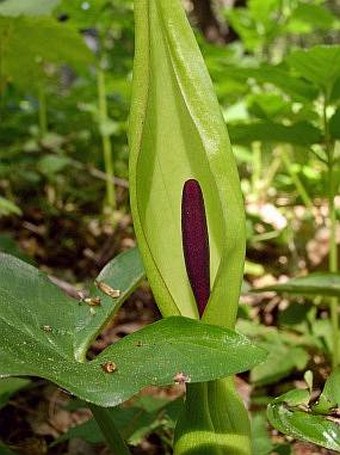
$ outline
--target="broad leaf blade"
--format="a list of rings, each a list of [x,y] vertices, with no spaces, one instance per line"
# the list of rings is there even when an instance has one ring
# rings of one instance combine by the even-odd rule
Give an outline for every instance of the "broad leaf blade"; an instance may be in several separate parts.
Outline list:
[[[252,292],[259,292],[274,291],[280,293],[284,293],[296,295],[319,295],[340,297],[340,275],[335,273],[313,273],[303,277],[294,278],[286,282],[252,290]]]
[[[128,296],[138,285],[144,277],[144,271],[137,247],[122,253],[107,264],[97,277],[97,281],[106,283],[111,287],[120,291],[120,297],[113,299],[105,294],[93,284],[90,290],[90,297],[99,296],[101,301],[100,305],[90,310],[89,306],[84,302],[78,307],[75,325],[75,354],[77,359],[84,359],[87,350],[91,342],[114,315]]]
[[[74,307],[78,308],[78,302],[66,296],[39,271],[15,258],[2,254],[0,265],[0,378],[12,376],[36,376],[48,379],[81,398],[101,406],[114,406],[126,400],[147,385],[168,385],[174,383],[177,373],[182,373],[193,382],[208,381],[248,369],[264,357],[264,352],[250,343],[245,337],[230,331],[183,318],[175,317],[160,321],[126,337],[119,342],[109,347],[93,361],[85,363],[78,362],[74,357],[73,346]],[[110,374],[103,367],[108,362],[114,362],[118,368]]]
[[[111,381],[115,381],[116,398],[112,389],[110,397],[118,402],[122,393],[131,396],[143,387],[149,384],[163,386],[176,382],[176,375],[183,372],[189,382],[205,382],[220,377],[228,376],[242,370],[248,370],[250,366],[263,360],[266,355],[265,351],[250,343],[247,338],[234,332],[178,316],[162,320],[128,336],[108,348],[91,363],[91,367],[100,365],[109,361],[113,361],[118,365],[117,373],[112,375]]]

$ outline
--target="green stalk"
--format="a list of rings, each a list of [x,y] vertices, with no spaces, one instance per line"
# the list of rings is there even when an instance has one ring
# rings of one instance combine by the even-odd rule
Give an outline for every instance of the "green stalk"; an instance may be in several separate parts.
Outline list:
[[[115,188],[112,182],[112,178],[114,175],[114,168],[110,135],[105,130],[105,126],[108,121],[108,112],[106,96],[105,74],[103,69],[98,66],[97,73],[98,104],[99,112],[99,118],[100,132],[102,139],[102,143],[106,180],[106,197],[107,203],[112,215],[116,208],[116,201]]]
[[[323,116],[325,139],[325,148],[328,159],[328,197],[329,219],[330,224],[329,231],[329,271],[335,274],[338,270],[337,244],[336,233],[337,224],[335,203],[334,202],[336,190],[335,187],[336,183],[334,173],[334,148],[331,144],[331,140],[329,130],[329,126],[327,114],[327,101],[328,97],[326,93],[324,96],[323,112]],[[332,366],[334,370],[340,363],[339,334],[338,297],[332,297],[330,301],[330,307],[333,345]]]
[[[241,455],[251,455],[250,423],[247,412],[240,398],[235,389],[233,376],[226,378],[205,383],[187,384],[186,399],[183,410],[178,420],[175,432],[174,453],[178,455],[222,455],[226,454]]]
[[[97,406],[93,404],[89,404],[89,406],[95,419],[107,442],[109,447],[113,452],[114,454],[121,455],[130,455],[130,452],[126,444],[111,417],[109,409]]]
[[[261,186],[261,196],[267,195],[266,194],[275,176],[281,165],[282,160],[280,154],[277,154],[274,158],[269,166],[266,170],[266,175],[262,177],[263,181],[263,182]]]
[[[254,194],[257,194],[261,180],[262,160],[262,156],[261,143],[259,142],[254,142],[252,145],[253,159],[253,163],[252,184],[252,190]]]
[[[330,163],[328,171],[329,181],[329,190],[328,195],[329,203],[330,233],[329,270],[331,272],[336,273],[338,270],[337,243],[336,238],[336,229],[337,225],[336,212],[334,201],[335,196],[334,191],[335,181],[334,176],[333,163]],[[338,301],[338,297],[332,297],[330,303],[331,319],[333,343],[333,350],[332,365],[334,370],[340,363],[339,340],[338,338],[339,330]]]
[[[281,154],[282,160],[287,170],[290,175],[295,186],[304,204],[307,208],[311,210],[313,207],[313,203],[306,190],[298,175],[292,169],[292,163],[290,159],[288,151],[287,151],[285,146],[282,146],[282,149]]]
[[[47,127],[47,106],[45,88],[43,83],[41,82],[39,85],[38,91],[39,111],[38,109],[40,135],[41,137],[45,136],[48,130]]]
[[[209,413],[208,388],[207,383],[186,384],[186,398],[182,412],[178,419],[175,431],[174,454],[179,455],[223,455],[221,448],[216,443],[216,436],[212,421]],[[220,442],[223,435],[218,435]],[[218,403],[213,404],[218,406]]]

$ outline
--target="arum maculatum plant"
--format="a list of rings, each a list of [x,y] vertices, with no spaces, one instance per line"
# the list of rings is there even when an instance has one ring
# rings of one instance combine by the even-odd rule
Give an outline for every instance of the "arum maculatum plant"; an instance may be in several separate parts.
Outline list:
[[[238,175],[225,124],[205,65],[180,0],[136,0],[135,5],[136,33],[136,46],[130,127],[130,197],[136,235],[147,275],[158,305],[163,316],[182,315],[227,328],[234,329],[244,264],[245,236],[244,212]],[[185,407],[178,421],[175,434],[175,454],[251,454],[250,427],[246,410],[235,390],[232,376],[205,383],[188,384]]]

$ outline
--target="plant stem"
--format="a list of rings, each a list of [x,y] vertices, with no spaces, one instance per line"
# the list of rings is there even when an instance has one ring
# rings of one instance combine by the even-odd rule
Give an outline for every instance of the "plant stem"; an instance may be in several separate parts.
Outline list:
[[[108,113],[106,95],[105,77],[104,70],[98,66],[97,75],[98,100],[100,133],[102,138],[102,143],[106,180],[106,195],[107,203],[112,215],[116,207],[115,187],[112,183],[112,178],[114,175],[114,167],[112,155],[112,149],[110,137],[107,131],[105,131],[109,118],[108,117]]]
[[[276,155],[269,166],[266,170],[266,174],[263,178],[263,183],[261,186],[261,192],[262,196],[265,196],[272,183],[273,180],[277,172],[281,165],[282,161],[280,154],[276,154]]]
[[[281,156],[284,164],[291,177],[294,184],[304,204],[307,208],[312,209],[313,207],[313,203],[306,190],[297,173],[292,170],[292,164],[288,153],[286,149],[286,147],[282,146]]]
[[[262,160],[262,156],[261,143],[259,142],[255,142],[252,144],[253,160],[252,185],[252,190],[254,194],[257,194],[261,180]]]
[[[39,111],[38,110],[39,118],[39,122],[40,136],[43,137],[47,132],[47,111],[46,94],[45,92],[43,83],[41,83],[40,82],[38,91]]]
[[[116,426],[110,414],[109,409],[91,404],[89,406],[95,419],[105,438],[107,442],[109,447],[113,452],[114,455],[130,455],[130,452],[126,444]]]
[[[324,95],[323,114],[325,141],[325,148],[328,159],[328,197],[329,219],[330,226],[329,229],[329,271],[335,274],[338,270],[337,241],[336,235],[337,227],[336,209],[334,201],[335,197],[335,184],[336,184],[334,172],[334,149],[331,144],[331,140],[329,132],[329,127],[327,113],[327,94]],[[340,363],[339,338],[338,340],[339,330],[338,299],[337,297],[332,297],[330,301],[330,307],[332,331],[333,347],[332,366],[334,370]]]
[[[334,176],[333,163],[330,163],[328,171],[329,181],[329,219],[330,223],[329,252],[329,271],[335,273],[338,271],[337,243],[336,234],[337,223],[335,206],[334,201],[334,185],[335,187]],[[330,303],[331,318],[333,342],[333,350],[332,365],[334,370],[340,363],[339,340],[338,338],[339,328],[338,303],[338,297],[332,297]]]

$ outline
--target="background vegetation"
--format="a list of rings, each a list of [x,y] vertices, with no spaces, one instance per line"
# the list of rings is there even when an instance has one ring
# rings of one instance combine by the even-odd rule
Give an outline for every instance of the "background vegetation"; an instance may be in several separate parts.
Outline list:
[[[283,453],[331,453],[307,444],[295,443],[280,436],[265,423],[263,411],[270,398],[304,383],[304,371],[311,370],[314,375],[314,389],[320,391],[329,372],[334,345],[331,335],[330,307],[336,315],[336,301],[320,295],[300,294],[249,293],[249,289],[284,283],[288,278],[324,271],[338,272],[340,154],[340,7],[337,1],[309,0],[266,0],[230,1],[186,0],[184,4],[195,29],[225,117],[239,168],[247,213],[248,248],[239,329],[270,350],[270,359],[238,379],[239,389],[253,411],[256,454]],[[26,0],[1,0],[0,10],[0,249],[38,266],[70,294],[81,288],[114,256],[135,244],[128,202],[128,160],[127,131],[133,52],[133,2],[128,0]],[[12,450],[25,454],[104,453],[101,435],[82,403],[76,403],[42,381],[17,380],[0,382],[0,439]],[[178,386],[167,390],[151,390],[137,398],[121,415],[121,427],[138,454],[169,453],[173,426],[183,390]],[[145,284],[131,298],[93,347],[95,354],[109,343],[159,317]]]

